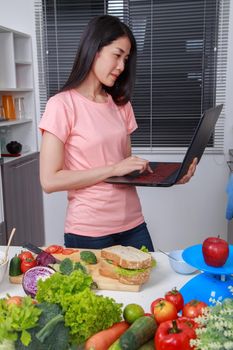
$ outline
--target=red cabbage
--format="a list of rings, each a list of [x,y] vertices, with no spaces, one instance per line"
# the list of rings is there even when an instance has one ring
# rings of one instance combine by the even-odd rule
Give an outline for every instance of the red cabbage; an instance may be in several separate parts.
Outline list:
[[[55,264],[56,262],[55,256],[54,258],[53,255],[50,254],[44,251],[42,251],[42,252],[38,254],[36,258],[37,264],[37,265],[44,266],[48,266],[50,264]]]
[[[22,285],[24,290],[27,295],[29,295],[34,298],[37,292],[37,281],[40,279],[44,280],[51,276],[55,272],[52,268],[43,266],[36,266],[26,271],[23,276]]]

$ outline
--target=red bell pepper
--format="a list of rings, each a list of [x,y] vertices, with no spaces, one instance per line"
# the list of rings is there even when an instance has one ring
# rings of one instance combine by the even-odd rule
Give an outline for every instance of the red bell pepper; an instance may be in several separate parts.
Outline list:
[[[160,324],[157,330],[154,340],[156,350],[193,350],[194,348],[190,346],[190,340],[196,338],[196,334],[195,331],[196,325],[193,320],[181,317],[176,320],[166,321]]]

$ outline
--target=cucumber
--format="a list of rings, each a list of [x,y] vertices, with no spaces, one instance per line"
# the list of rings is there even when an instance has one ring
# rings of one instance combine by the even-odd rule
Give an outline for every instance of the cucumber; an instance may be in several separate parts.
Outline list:
[[[16,255],[10,260],[9,272],[9,276],[18,276],[22,274],[20,267],[21,263],[21,262],[20,258]]]
[[[150,340],[139,348],[138,350],[156,350],[154,343],[154,338]]]
[[[117,341],[113,343],[109,350],[136,350],[140,349],[140,347],[154,337],[157,327],[157,326],[156,322],[154,318],[149,316],[142,316],[133,322],[133,323],[123,334]]]

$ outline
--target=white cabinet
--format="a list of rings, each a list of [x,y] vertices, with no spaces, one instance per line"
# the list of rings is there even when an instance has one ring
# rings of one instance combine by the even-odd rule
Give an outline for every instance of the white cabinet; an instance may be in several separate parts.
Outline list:
[[[7,119],[4,114],[0,121],[1,159],[1,163],[0,167],[2,178],[0,177],[2,188],[2,194],[0,186],[0,244],[5,244],[8,239],[8,235],[12,228],[16,227],[17,233],[12,244],[22,244],[23,241],[29,241],[43,245],[44,241],[44,227],[43,210],[42,191],[39,179],[39,158],[37,138],[37,124],[34,95],[34,83],[32,57],[31,36],[0,26],[0,106],[7,106],[6,100],[10,99],[4,96],[9,96],[12,101],[20,98],[24,105],[23,112],[20,116],[16,114],[16,120],[13,112]],[[21,156],[17,157],[3,157],[3,153],[8,153],[5,146],[11,141],[19,141],[23,146]]]
[[[13,100],[20,97],[23,98],[24,110],[24,114],[19,118],[16,113],[16,119],[11,119],[3,120],[1,117],[0,126],[0,133],[2,149],[2,153],[6,152],[4,145],[13,140],[20,142],[23,146],[22,154],[23,153],[38,151],[37,136],[37,130],[35,110],[34,87],[32,57],[31,38],[29,35],[22,33],[0,26],[0,106],[2,106],[2,96],[7,95],[12,96]]]

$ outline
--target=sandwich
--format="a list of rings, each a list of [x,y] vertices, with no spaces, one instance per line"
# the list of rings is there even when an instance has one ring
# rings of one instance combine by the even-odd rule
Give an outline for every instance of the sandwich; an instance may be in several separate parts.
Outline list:
[[[119,282],[126,284],[136,285],[140,285],[148,281],[151,271],[153,262],[151,254],[140,250],[130,246],[115,245],[111,247],[105,248],[101,250],[101,260],[99,270],[100,275],[111,278],[119,280]]]

